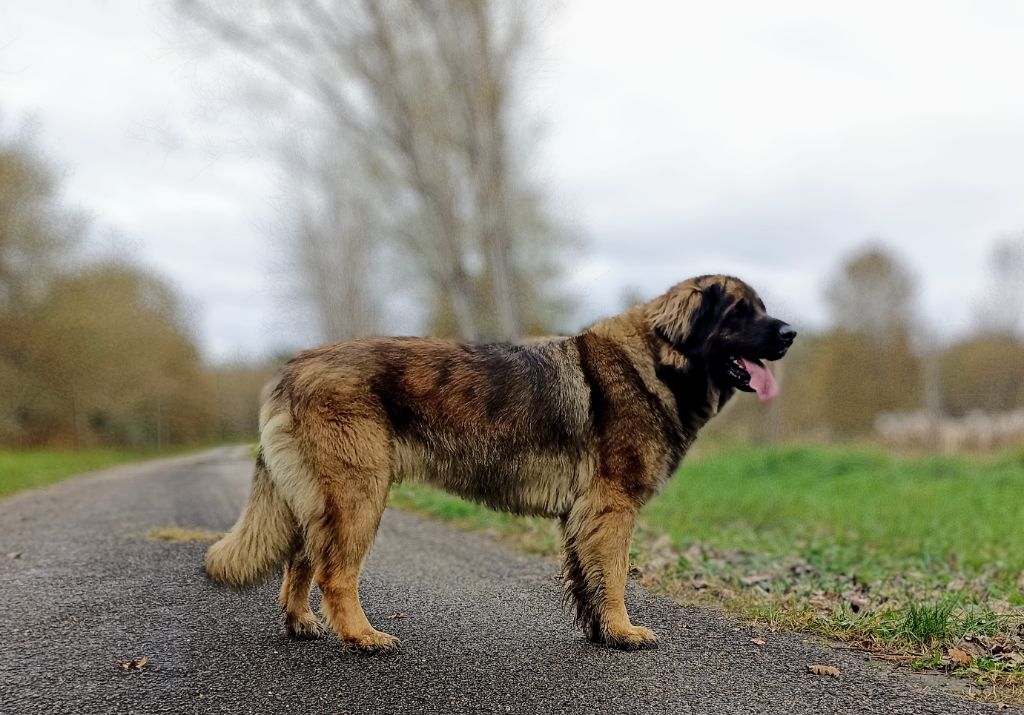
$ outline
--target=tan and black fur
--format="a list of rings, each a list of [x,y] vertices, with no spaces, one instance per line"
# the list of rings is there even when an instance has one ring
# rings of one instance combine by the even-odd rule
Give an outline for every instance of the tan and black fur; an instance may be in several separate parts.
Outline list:
[[[365,652],[388,651],[399,647],[398,639],[372,628],[357,598],[360,569],[376,532],[390,486],[401,479],[418,479],[500,510],[560,518],[564,534],[564,576],[577,621],[592,641],[622,648],[654,646],[656,634],[629,621],[624,602],[631,538],[638,511],[672,475],[700,429],[738,389],[749,389],[731,365],[734,357],[779,359],[796,334],[781,321],[770,317],[754,291],[736,277],[704,276],[679,284],[660,297],[596,324],[578,336],[537,341],[526,345],[496,344],[473,345],[421,338],[361,339],[302,352],[281,369],[260,411],[260,448],[250,499],[234,528],[208,551],[205,568],[213,580],[238,586],[263,578],[285,565],[280,599],[287,629],[296,637],[316,637],[322,629],[308,602],[314,579],[323,593],[323,616],[342,641]]]

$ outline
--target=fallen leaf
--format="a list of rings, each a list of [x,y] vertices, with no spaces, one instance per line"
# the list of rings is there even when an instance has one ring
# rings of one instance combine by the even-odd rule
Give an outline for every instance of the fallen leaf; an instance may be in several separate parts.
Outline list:
[[[963,650],[956,648],[948,648],[948,656],[952,664],[959,667],[964,667],[969,666],[973,659],[972,656]]]
[[[750,586],[771,581],[773,576],[770,574],[754,574],[741,578],[740,581],[743,585]]]
[[[961,641],[956,648],[964,652],[973,659],[988,655],[988,650],[968,636]]]
[[[21,552],[9,552],[8,554],[7,552],[7,557],[11,559],[18,559],[22,556]]]
[[[750,642],[758,646],[764,646],[766,642],[762,639],[758,637],[754,637],[750,639]]]
[[[832,666],[816,664],[812,664],[807,666],[809,672],[816,675],[837,678],[840,676],[840,672],[838,668]]]
[[[391,619],[404,619],[408,617],[408,612],[397,612],[388,617]]]
[[[140,658],[131,660],[122,660],[120,659],[116,661],[116,665],[125,670],[140,670],[145,667],[148,662],[148,656],[145,655]]]

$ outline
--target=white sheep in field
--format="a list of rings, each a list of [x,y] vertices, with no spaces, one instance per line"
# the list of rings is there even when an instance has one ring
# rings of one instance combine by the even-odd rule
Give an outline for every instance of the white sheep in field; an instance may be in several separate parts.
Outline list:
[[[944,453],[953,453],[966,450],[990,451],[1013,445],[1024,445],[1024,409],[1001,413],[987,413],[975,411],[959,418],[944,416],[926,411],[880,414],[875,421],[875,432],[888,444],[898,447],[918,447],[938,449]]]

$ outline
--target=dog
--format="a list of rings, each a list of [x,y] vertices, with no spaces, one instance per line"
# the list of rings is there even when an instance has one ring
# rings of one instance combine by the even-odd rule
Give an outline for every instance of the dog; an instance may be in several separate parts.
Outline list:
[[[769,315],[754,289],[732,276],[710,275],[686,280],[655,299],[597,323],[579,335],[515,344],[468,344],[429,338],[378,338],[353,340],[302,352],[280,369],[260,410],[260,445],[249,500],[233,529],[206,552],[206,572],[214,581],[238,587],[268,577],[284,565],[280,599],[286,630],[296,638],[317,637],[324,628],[310,607],[309,596],[314,579],[322,592],[322,615],[341,641],[360,652],[389,652],[400,648],[400,640],[371,626],[357,594],[361,565],[374,539],[391,484],[406,478],[422,481],[499,510],[561,519],[566,597],[574,606],[575,621],[593,643],[629,650],[656,646],[657,637],[650,629],[631,624],[624,601],[631,539],[639,509],[654,496],[675,471],[700,430],[737,391],[756,392],[761,399],[773,398],[779,389],[765,361],[781,360],[797,336],[790,324]]]

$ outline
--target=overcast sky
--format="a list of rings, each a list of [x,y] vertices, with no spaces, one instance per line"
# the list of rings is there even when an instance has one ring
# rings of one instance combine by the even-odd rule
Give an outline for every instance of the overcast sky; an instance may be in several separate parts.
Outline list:
[[[547,128],[536,165],[558,209],[588,241],[571,286],[582,302],[581,320],[617,310],[626,286],[652,296],[685,276],[727,271],[745,278],[764,294],[772,311],[810,327],[825,321],[821,290],[843,256],[870,238],[882,238],[911,266],[921,285],[923,314],[948,336],[964,329],[986,283],[986,256],[995,238],[1024,232],[1024,4],[1016,0],[964,2],[684,2],[568,0],[547,25],[529,93],[530,110]],[[187,298],[205,354],[215,359],[255,356],[300,341],[269,246],[275,218],[275,174],[242,116],[225,105],[238,92],[232,69],[206,63],[176,31],[165,4],[140,0],[0,0],[0,124],[7,133],[34,118],[39,144],[66,169],[66,199],[93,216],[95,250],[125,252],[174,280]]]

